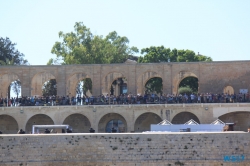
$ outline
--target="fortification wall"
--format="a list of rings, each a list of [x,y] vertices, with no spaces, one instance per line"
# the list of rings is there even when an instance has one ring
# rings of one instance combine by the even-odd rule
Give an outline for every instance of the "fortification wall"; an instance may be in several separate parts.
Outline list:
[[[216,166],[227,165],[240,165],[245,166],[249,165],[250,159],[250,141],[248,133],[240,132],[227,132],[223,133],[146,133],[135,134],[131,133],[121,134],[104,134],[100,133],[84,134],[44,134],[34,135],[30,134],[24,135],[0,135],[0,165],[57,165],[59,166],[66,165],[122,165],[126,166],[131,165],[162,165],[166,166],[183,165],[211,165]]]

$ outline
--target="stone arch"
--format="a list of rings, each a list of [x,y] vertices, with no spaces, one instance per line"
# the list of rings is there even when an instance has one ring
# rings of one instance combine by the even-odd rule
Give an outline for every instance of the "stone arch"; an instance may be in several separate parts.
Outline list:
[[[104,133],[107,125],[109,121],[110,122],[112,120],[119,120],[123,122],[124,126],[124,132],[127,132],[127,123],[125,119],[122,115],[115,113],[109,113],[105,115],[100,119],[100,120],[98,124],[98,132]]]
[[[162,120],[162,118],[158,115],[154,113],[150,112],[146,112],[146,113],[141,114],[136,120],[134,124],[134,130],[135,132],[150,131],[150,125],[153,124],[157,124],[161,122]]]
[[[85,73],[75,73],[71,75],[67,81],[66,92],[67,90],[67,95],[72,96],[76,96],[76,88],[78,83],[82,80],[86,78],[90,78],[93,81],[91,77]]]
[[[91,126],[91,124],[88,118],[84,115],[77,113],[73,114],[72,114],[65,118],[65,121],[64,119],[63,124],[66,124],[71,126],[73,130],[73,133],[88,133]]]
[[[18,124],[16,120],[16,119],[9,115],[0,115],[0,132],[1,130],[3,134],[15,134],[17,133],[19,129],[18,128]]]
[[[111,72],[107,74],[102,80],[102,94],[109,94],[110,89],[111,85],[115,79],[116,80],[118,78],[123,78],[123,77],[127,78],[124,76],[125,75],[119,72]]]
[[[162,78],[163,81],[163,77],[159,74],[156,72],[152,71],[148,71],[144,73],[138,77],[137,82],[137,94],[144,94],[144,89],[145,85],[149,79],[156,77]]]
[[[173,124],[183,124],[192,119],[198,123],[200,123],[200,121],[196,115],[190,112],[181,112],[177,114],[173,117],[173,118],[171,122]]]
[[[42,95],[42,88],[45,82],[50,80],[52,79],[56,79],[56,77],[52,74],[48,72],[42,72],[35,74],[32,79],[31,84],[31,94],[32,96],[37,95]]]
[[[31,133],[32,131],[32,125],[54,125],[54,121],[47,115],[43,114],[37,114],[33,116],[27,121],[25,129],[26,133]]]
[[[237,131],[247,131],[248,127],[250,127],[250,112],[242,111],[238,111],[240,112],[232,112],[219,116],[218,119],[219,119],[225,123],[235,123],[234,130]]]
[[[175,76],[172,81],[173,81],[173,94],[177,94],[178,92],[179,85],[183,79],[187,78],[188,77],[194,77],[198,79],[199,82],[199,79],[197,75],[192,72],[186,71],[181,71],[178,73],[179,74]],[[199,86],[198,88],[198,93],[199,91]]]
[[[14,73],[6,73],[8,74],[4,74],[0,75],[0,95],[1,95],[0,97],[3,98],[7,97],[8,89],[8,88],[12,82],[19,79],[22,83],[22,81],[18,75]]]
[[[229,86],[225,86],[223,90],[224,95],[225,93],[230,94],[234,94],[234,88],[233,87],[228,85]]]

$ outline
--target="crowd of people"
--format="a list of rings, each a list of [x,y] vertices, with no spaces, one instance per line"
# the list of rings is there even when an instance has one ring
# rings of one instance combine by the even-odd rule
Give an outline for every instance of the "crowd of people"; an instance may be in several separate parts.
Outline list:
[[[173,94],[169,94],[157,95],[153,93],[152,94],[136,95],[130,93],[128,94],[122,94],[118,96],[106,94],[106,95],[93,96],[89,97],[85,96],[81,96],[79,95],[75,97],[63,96],[45,96],[35,97],[37,96],[32,97],[10,98],[11,99],[4,98],[0,98],[0,106],[7,106],[11,107],[16,106],[45,106],[66,105],[97,105],[120,104],[158,104],[191,103],[225,103],[246,102],[250,102],[249,97],[249,93],[245,94],[240,93],[238,94],[226,94],[228,93],[222,94],[205,93],[197,94],[179,94],[175,95]]]

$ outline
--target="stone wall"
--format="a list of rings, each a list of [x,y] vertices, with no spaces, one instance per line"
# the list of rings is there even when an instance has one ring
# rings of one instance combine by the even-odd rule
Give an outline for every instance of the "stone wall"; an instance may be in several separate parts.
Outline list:
[[[123,122],[125,126],[125,132],[138,132],[150,130],[150,124],[157,124],[165,119],[174,124],[183,124],[192,119],[202,124],[209,124],[219,118],[226,123],[236,123],[235,130],[240,131],[246,131],[250,125],[250,103],[223,103],[206,104],[200,103],[202,104],[147,104],[125,105],[104,105],[64,106],[56,106],[12,107],[2,107],[0,110],[0,129],[3,133],[14,134],[20,129],[24,129],[27,133],[31,132],[32,125],[46,125],[53,124],[58,125],[63,124],[67,124],[73,127],[74,132],[88,132],[90,127],[94,128],[98,132],[105,132],[105,128],[108,122],[115,119]]]
[[[141,133],[135,134],[131,133],[121,134],[103,134],[99,133],[87,134],[47,134],[31,135],[0,135],[0,165],[56,165],[60,166],[65,165],[122,165],[126,166],[131,165],[169,166],[182,165],[207,165],[212,166],[249,165],[250,159],[250,144],[249,133],[238,132],[226,132],[224,133]]]
[[[222,93],[225,87],[231,86],[235,93],[238,93],[240,89],[250,89],[250,67],[249,69],[250,61],[229,61],[225,62],[181,62],[161,63],[127,64],[103,64],[69,65],[19,66],[0,66],[0,96],[4,98],[8,95],[8,88],[10,83],[18,79],[21,81],[22,89],[22,96],[33,96],[42,95],[42,87],[45,82],[55,78],[57,82],[57,95],[61,96],[66,95],[75,96],[76,92],[75,89],[80,80],[87,78],[92,79],[93,90],[92,92],[94,96],[110,93],[110,87],[113,81],[114,81],[118,78],[126,78],[129,92],[133,94],[144,94],[145,86],[146,82],[151,78],[156,77],[162,78],[163,84],[163,93],[176,94],[180,83],[185,77],[197,77],[199,84],[199,93],[205,93],[209,92],[216,93]]]

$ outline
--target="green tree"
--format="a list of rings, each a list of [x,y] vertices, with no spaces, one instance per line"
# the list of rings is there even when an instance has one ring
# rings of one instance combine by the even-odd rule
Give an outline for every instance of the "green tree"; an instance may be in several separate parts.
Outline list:
[[[156,78],[152,78],[148,80],[145,86],[146,90],[145,93],[155,93],[160,94],[158,93],[162,94],[162,78],[154,77]],[[159,86],[154,86],[157,85]]]
[[[11,41],[7,36],[6,38],[0,37],[0,65],[29,65],[28,61],[25,59],[24,58],[24,54],[19,52],[15,47],[16,47],[16,44],[11,42]],[[12,89],[17,96],[18,96],[21,90],[21,84],[20,80],[15,80],[17,81],[12,82],[8,88],[8,93],[10,98],[10,90]],[[18,88],[20,89],[17,89]]]
[[[89,90],[91,94],[92,92],[92,80],[90,78],[86,78],[84,79],[78,83],[77,88],[76,86],[76,91],[77,95],[80,95],[80,97],[83,93],[86,97],[87,95],[88,90]]]
[[[139,50],[135,47],[128,47],[129,42],[128,38],[119,36],[115,31],[110,33],[105,37],[92,34],[89,28],[88,28],[81,22],[77,22],[74,27],[74,32],[67,33],[59,32],[59,38],[63,38],[61,42],[56,42],[53,47],[51,51],[54,54],[56,54],[57,58],[61,59],[63,64],[103,64],[118,63],[122,63],[126,61],[130,55],[132,55]]]
[[[163,46],[158,47],[152,46],[149,48],[144,48],[141,50],[141,54],[145,56],[139,56],[138,61],[140,63],[151,63],[170,62],[189,62],[208,61],[212,61],[212,58],[202,55],[198,54],[197,56],[194,51],[188,50],[179,50],[175,49],[171,50],[170,48],[166,48]]]
[[[45,83],[43,86],[42,92],[43,94],[43,96],[54,96],[52,95],[56,96],[57,94],[56,79],[52,79],[46,82]]]
[[[198,79],[195,77],[189,77],[185,78],[181,81],[179,85],[179,89],[183,87],[187,87],[187,89],[190,89],[192,93],[197,93],[198,91]]]
[[[189,95],[194,92],[193,91],[189,86],[184,86],[186,87],[181,87],[178,89],[178,93],[181,94],[185,94]]]
[[[129,42],[128,38],[123,36],[119,36],[115,31],[111,32],[105,37],[92,34],[89,28],[88,28],[81,22],[76,22],[74,28],[74,32],[67,33],[59,32],[59,37],[63,40],[60,42],[56,42],[52,48],[51,52],[57,56],[57,59],[50,59],[47,64],[49,65],[58,64],[102,64],[119,63],[123,63],[129,58],[133,60],[137,60],[137,57],[134,56],[134,54],[139,52],[138,48],[134,47],[128,47]],[[89,90],[92,92],[92,83],[91,79],[87,78],[82,81],[84,81],[82,89],[84,94]],[[78,86],[77,90],[76,88],[77,93],[81,91]]]
[[[139,56],[138,61],[140,63],[150,63],[171,62],[189,62],[208,61],[212,61],[212,58],[207,56],[201,55],[200,54],[196,55],[194,51],[190,50],[179,50],[175,49],[171,50],[170,48],[166,48],[163,46],[158,47],[152,46],[149,48],[144,48],[141,50],[141,54],[145,56]],[[197,93],[198,89],[198,79],[193,77],[189,77],[187,78],[186,78],[181,82],[179,87],[187,87],[193,91],[195,93]],[[158,78],[151,78],[154,80],[152,80],[148,83],[146,85],[147,92],[151,93],[155,91],[153,87],[161,87],[162,89],[162,83],[156,80]]]
[[[145,48],[141,50],[141,54],[145,54],[144,57],[140,56],[138,60],[139,63],[155,63],[164,62],[168,62],[168,58],[169,60],[171,50],[168,48],[169,49],[162,47],[164,46],[156,47],[153,46],[149,48]]]
[[[86,97],[87,90],[88,91],[89,90],[91,94],[92,92],[92,80],[89,78],[85,78],[83,81],[83,92]]]
[[[21,53],[15,48],[16,44],[11,42],[11,41],[7,36],[5,39],[1,37],[0,38],[0,65],[28,65],[28,61],[25,59],[24,58],[24,54]]]
[[[12,82],[10,86],[15,94],[16,94],[17,97],[17,99],[21,91],[21,83],[19,79],[17,80]]]

